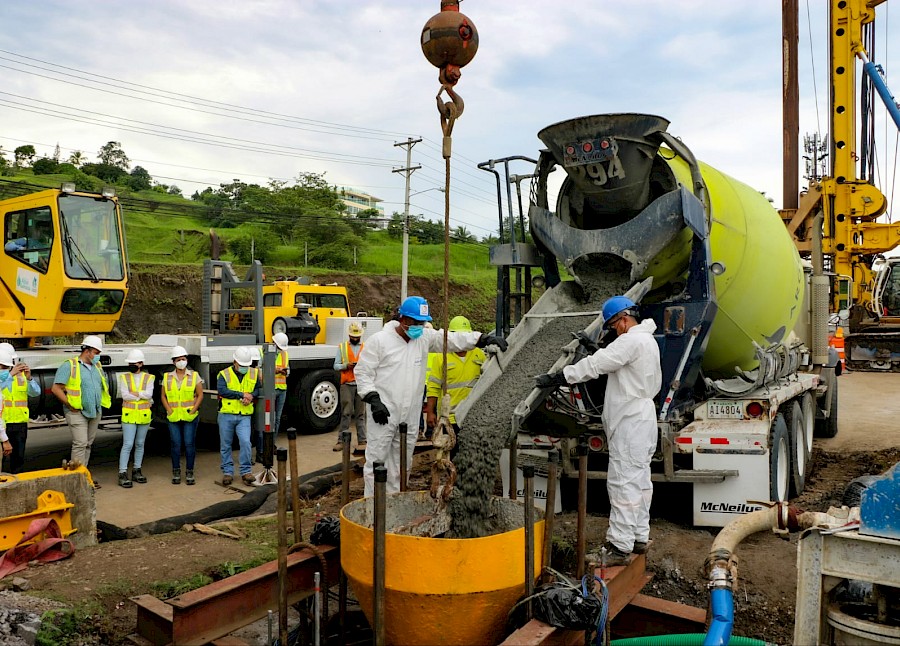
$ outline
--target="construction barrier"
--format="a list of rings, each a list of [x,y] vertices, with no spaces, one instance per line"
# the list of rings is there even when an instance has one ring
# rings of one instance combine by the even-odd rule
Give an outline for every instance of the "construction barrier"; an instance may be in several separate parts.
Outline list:
[[[833,348],[837,351],[841,363],[842,369],[846,369],[845,362],[845,341],[842,327],[838,326],[836,329],[835,334],[829,337],[829,346]]]

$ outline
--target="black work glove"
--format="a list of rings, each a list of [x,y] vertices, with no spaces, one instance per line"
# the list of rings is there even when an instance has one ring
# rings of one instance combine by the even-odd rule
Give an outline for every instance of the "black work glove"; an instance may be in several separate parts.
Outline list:
[[[542,388],[557,387],[565,385],[568,383],[562,371],[552,373],[542,374],[535,377],[535,380],[537,387]]]
[[[599,346],[597,342],[592,340],[585,331],[582,331],[572,334],[583,348],[592,354],[599,350]]]
[[[372,392],[363,397],[364,401],[370,405],[373,419],[377,423],[383,425],[388,423],[390,415],[388,408],[382,402],[378,393],[376,392]]]
[[[493,345],[497,346],[500,350],[505,352],[508,348],[508,343],[504,338],[482,333],[476,345],[477,348],[485,348],[486,346]]]

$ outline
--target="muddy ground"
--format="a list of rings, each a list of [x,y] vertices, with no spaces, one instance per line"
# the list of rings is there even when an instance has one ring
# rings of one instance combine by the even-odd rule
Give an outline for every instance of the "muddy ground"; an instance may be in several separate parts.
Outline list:
[[[270,518],[263,529],[243,529],[249,540],[240,541],[188,532],[181,532],[103,544],[79,551],[73,558],[54,564],[32,567],[17,575],[28,580],[29,593],[57,600],[83,610],[94,637],[85,634],[80,644],[122,644],[135,625],[135,608],[127,599],[137,594],[152,593],[162,598],[183,592],[186,586],[224,577],[241,564],[270,557],[274,534]],[[740,583],[735,596],[735,633],[779,644],[792,643],[796,579],[797,535],[784,540],[770,534],[758,534],[743,542],[738,550]],[[691,529],[686,521],[687,508],[674,499],[678,494],[662,492],[655,498],[651,535],[653,542],[647,561],[654,578],[643,593],[704,608],[709,598],[701,568],[716,530]],[[815,452],[813,472],[804,494],[793,502],[802,508],[820,510],[839,504],[846,484],[856,476],[882,472],[900,460],[900,448],[873,452]],[[576,519],[575,511],[567,511],[557,520],[559,543],[554,553],[554,565],[569,572],[574,566],[573,550]],[[592,513],[588,517],[588,548],[601,543],[607,524],[602,487],[591,492]],[[338,512],[340,492],[337,488],[315,501],[308,501],[304,510],[304,527],[312,526],[315,503],[319,503],[323,514]],[[351,487],[351,497],[362,496],[362,480],[355,480]],[[424,475],[413,482],[424,488]]]
[[[245,529],[248,539],[240,541],[186,532],[108,543],[78,551],[71,560],[31,568],[16,575],[28,581],[28,594],[53,599],[80,610],[80,638],[72,643],[122,645],[135,627],[135,607],[127,598],[148,592],[164,599],[274,555],[275,534],[270,519],[268,526]],[[881,473],[900,460],[896,398],[885,398],[885,392],[898,392],[900,375],[869,375],[861,373],[847,376],[841,392],[841,431],[835,440],[816,440],[812,472],[803,495],[793,502],[804,509],[825,511],[830,505],[839,505],[845,486],[856,476]],[[745,541],[738,550],[740,583],[735,597],[736,633],[780,644],[792,643],[796,579],[797,536],[784,540],[773,535],[758,534]],[[689,495],[680,490],[663,491],[660,487],[655,494],[648,569],[655,575],[644,593],[705,608],[708,594],[701,568],[716,531],[689,527]],[[133,272],[130,299],[116,331],[117,340],[140,341],[153,332],[190,332],[200,330],[200,281],[198,267],[145,267]],[[382,315],[393,306],[395,298],[387,297],[396,287],[396,277],[320,277],[321,281],[341,280],[349,286],[352,309]],[[493,312],[492,294],[484,294],[466,285],[451,286],[453,314],[466,312],[477,326],[488,326]],[[569,509],[557,522],[559,541],[553,564],[571,572],[574,552],[575,513]],[[607,521],[602,483],[594,483],[588,527],[589,549],[603,541]],[[320,503],[323,514],[337,512],[340,492],[335,490],[317,501],[306,501],[303,526],[310,527],[315,503]],[[410,291],[437,301],[440,282],[412,278]],[[361,480],[352,483],[351,496],[362,496]],[[172,311],[181,313],[173,330]],[[846,387],[856,383],[858,389],[851,396]],[[5,595],[0,603],[10,603]]]

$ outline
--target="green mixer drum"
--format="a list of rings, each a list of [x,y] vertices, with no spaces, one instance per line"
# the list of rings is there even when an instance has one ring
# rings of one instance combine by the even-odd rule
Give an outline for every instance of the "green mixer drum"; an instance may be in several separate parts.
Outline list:
[[[735,368],[751,369],[757,366],[753,342],[765,347],[785,340],[793,328],[803,305],[804,291],[804,275],[798,252],[778,213],[761,193],[701,162],[701,171],[710,195],[712,220],[710,233],[711,261],[724,264],[725,272],[714,279],[719,309],[711,331],[703,363],[705,374],[715,376],[732,376]],[[691,187],[689,168],[680,158],[666,159],[680,183]]]

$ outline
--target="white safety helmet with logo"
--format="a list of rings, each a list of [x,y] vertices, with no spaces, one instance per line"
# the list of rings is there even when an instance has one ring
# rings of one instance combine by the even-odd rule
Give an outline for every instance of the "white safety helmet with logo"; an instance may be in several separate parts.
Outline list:
[[[94,335],[89,335],[83,338],[81,345],[83,347],[87,347],[95,349],[99,351],[103,351],[103,343],[102,339],[98,336]]]
[[[286,333],[280,332],[273,335],[272,339],[274,344],[281,350],[287,350],[289,343],[289,339]]]
[[[348,330],[348,337],[361,337],[364,331],[361,325],[357,322],[354,322],[349,325]]]

